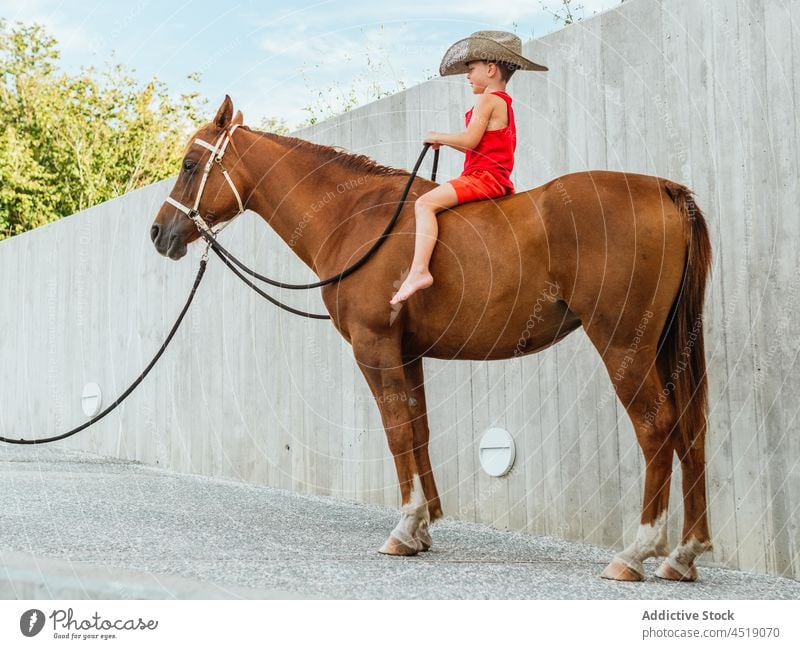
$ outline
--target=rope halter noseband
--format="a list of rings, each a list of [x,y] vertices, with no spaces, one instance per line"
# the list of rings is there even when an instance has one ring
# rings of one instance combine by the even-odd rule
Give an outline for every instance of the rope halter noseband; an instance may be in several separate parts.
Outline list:
[[[200,232],[213,238],[238,215],[244,212],[244,208],[240,195],[222,162],[223,157],[234,132],[240,124],[236,124],[224,131],[213,145],[199,138],[195,138],[195,143],[211,151],[211,155],[205,165],[202,179],[192,209],[169,196],[164,201],[182,212],[192,220]],[[214,162],[218,164],[237,201],[239,210],[235,216],[211,228],[200,215],[198,209],[204,190]]]

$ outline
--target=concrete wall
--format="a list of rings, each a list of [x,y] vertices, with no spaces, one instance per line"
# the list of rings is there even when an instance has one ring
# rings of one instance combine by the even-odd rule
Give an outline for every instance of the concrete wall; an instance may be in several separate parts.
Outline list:
[[[530,188],[568,171],[608,168],[666,176],[693,187],[710,223],[716,259],[707,302],[707,353],[710,379],[709,490],[714,551],[705,560],[753,571],[800,577],[800,493],[797,350],[798,326],[797,109],[800,90],[800,1],[630,0],[616,9],[525,45],[527,55],[550,66],[547,75],[519,73],[511,84],[520,135],[515,178],[518,188]],[[64,445],[172,468],[377,503],[397,504],[396,477],[375,406],[345,344],[329,324],[296,318],[259,300],[214,259],[186,322],[159,366],[119,412]],[[557,346],[520,362],[427,362],[433,459],[446,515],[619,548],[633,539],[640,510],[643,462],[628,419],[614,397],[599,358],[581,331]],[[169,180],[0,244],[0,376],[2,384],[1,434],[47,435],[81,422],[80,393],[86,381],[97,381],[111,400],[141,369],[160,343],[188,292],[200,252],[177,264],[157,256],[148,239],[148,226],[171,184]],[[410,167],[426,130],[458,130],[471,98],[463,77],[434,80],[303,131],[300,136],[372,156],[382,163]],[[248,213],[223,234],[226,244],[269,274],[302,282],[310,273],[258,218]],[[517,463],[507,478],[490,479],[479,470],[476,441],[491,424],[507,427],[517,441]],[[678,540],[681,512],[679,472],[673,482],[670,538]],[[442,156],[443,177],[457,175],[463,158],[450,150]],[[300,307],[321,308],[318,295],[285,294],[288,301]]]

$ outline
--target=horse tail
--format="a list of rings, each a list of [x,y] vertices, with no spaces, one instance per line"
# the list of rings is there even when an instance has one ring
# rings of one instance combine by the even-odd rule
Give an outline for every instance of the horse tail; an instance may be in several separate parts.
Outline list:
[[[683,217],[685,243],[687,252],[681,286],[673,304],[664,329],[659,346],[667,387],[673,391],[676,410],[678,431],[682,438],[686,450],[690,449],[697,443],[704,444],[707,421],[708,396],[703,328],[703,312],[706,283],[711,268],[712,254],[706,219],[696,204],[691,189],[665,179],[664,189]]]

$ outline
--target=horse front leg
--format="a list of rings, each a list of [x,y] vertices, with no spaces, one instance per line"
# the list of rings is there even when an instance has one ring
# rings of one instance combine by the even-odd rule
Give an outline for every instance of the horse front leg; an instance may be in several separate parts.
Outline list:
[[[432,544],[429,528],[430,523],[442,517],[443,513],[434,477],[428,450],[430,432],[428,422],[422,358],[417,358],[405,364],[406,377],[410,395],[408,403],[412,418],[414,454],[427,504],[430,519],[421,522],[416,535],[417,540],[421,542],[423,551],[427,551]]]
[[[425,549],[425,543],[418,538],[422,527],[422,538],[426,539],[426,532],[430,519],[427,502],[414,452],[414,431],[409,404],[410,392],[398,345],[389,340],[371,336],[368,340],[353,340],[354,355],[379,407],[389,447],[394,459],[401,493],[401,515],[400,520],[379,552],[390,555],[411,556]]]

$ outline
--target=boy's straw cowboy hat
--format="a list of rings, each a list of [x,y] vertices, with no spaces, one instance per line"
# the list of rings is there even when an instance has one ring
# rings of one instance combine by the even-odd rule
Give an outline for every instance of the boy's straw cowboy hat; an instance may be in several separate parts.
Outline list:
[[[480,61],[501,62],[509,64],[520,70],[547,71],[547,67],[535,63],[522,56],[522,44],[520,38],[512,33],[501,31],[478,31],[466,38],[458,41],[449,47],[440,65],[440,76],[463,74],[468,71],[467,64],[472,61]]]

